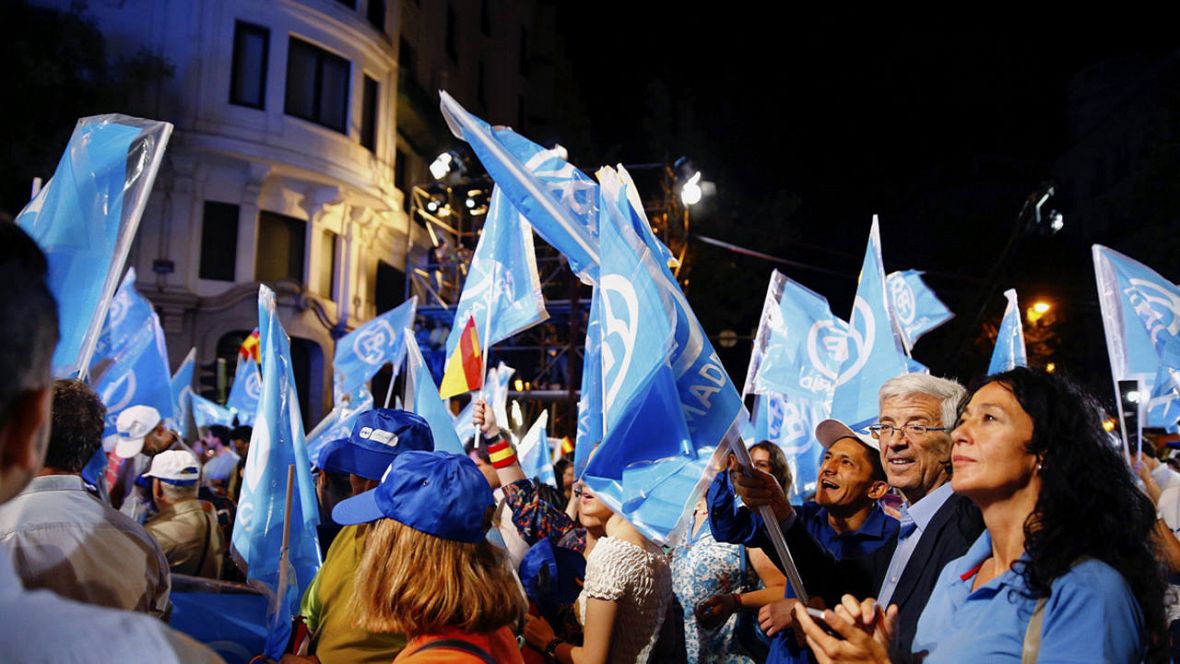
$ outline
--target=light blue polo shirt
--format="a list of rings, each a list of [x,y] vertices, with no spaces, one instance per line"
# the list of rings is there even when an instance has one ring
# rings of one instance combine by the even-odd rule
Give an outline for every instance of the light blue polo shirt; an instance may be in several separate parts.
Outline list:
[[[1022,576],[1010,569],[972,593],[971,587],[980,565],[991,556],[992,540],[986,530],[965,555],[946,565],[919,620],[913,646],[914,653],[928,652],[925,664],[944,662],[1020,662],[1026,628],[1037,601],[1021,593],[1027,589]],[[1039,662],[1141,662],[1144,655],[1142,614],[1128,584],[1114,568],[1099,560],[1086,560],[1053,581],[1045,608]]]

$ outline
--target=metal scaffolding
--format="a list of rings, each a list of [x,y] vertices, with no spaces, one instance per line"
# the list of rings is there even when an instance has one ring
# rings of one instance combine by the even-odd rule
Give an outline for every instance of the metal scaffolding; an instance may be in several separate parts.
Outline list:
[[[558,437],[575,434],[586,326],[592,290],[573,275],[564,256],[538,236],[535,242],[537,269],[550,319],[493,346],[488,353],[488,367],[502,361],[516,370],[509,399],[519,401],[529,423],[544,409],[549,409],[549,435]],[[485,220],[492,183],[485,175],[437,182],[412,187],[411,216],[413,222],[407,254],[406,298],[418,295],[418,327],[427,330],[431,348],[422,348],[424,353],[441,353],[459,301],[470,262]],[[643,198],[643,205],[654,232],[680,261],[673,271],[682,282],[686,280],[689,213],[676,194],[676,177],[670,165],[659,163],[627,166]],[[420,242],[423,233],[430,242]]]

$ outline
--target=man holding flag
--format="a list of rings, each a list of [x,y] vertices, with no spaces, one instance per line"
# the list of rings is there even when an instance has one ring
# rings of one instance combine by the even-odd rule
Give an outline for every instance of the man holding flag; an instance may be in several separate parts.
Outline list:
[[[769,504],[787,535],[787,542],[808,590],[824,599],[828,606],[835,606],[846,593],[862,599],[874,596],[883,608],[897,603],[899,610],[894,641],[900,652],[907,652],[917,628],[917,622],[944,564],[963,555],[984,529],[979,509],[967,499],[953,494],[950,483],[951,430],[956,422],[959,406],[966,394],[964,388],[954,381],[923,374],[906,374],[886,381],[879,391],[879,418],[868,428],[880,447],[881,460],[889,483],[905,497],[898,534],[867,556],[838,561],[809,532],[772,477],[765,473],[733,474],[735,493],[751,508]],[[754,529],[762,526],[755,520]]]

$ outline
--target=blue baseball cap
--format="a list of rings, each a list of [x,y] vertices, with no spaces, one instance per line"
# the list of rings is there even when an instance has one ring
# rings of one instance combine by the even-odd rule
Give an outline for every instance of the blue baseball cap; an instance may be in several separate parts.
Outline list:
[[[321,469],[331,472],[353,474],[375,481],[381,480],[387,468],[398,455],[408,450],[433,451],[434,443],[429,424],[421,417],[409,411],[380,408],[360,413],[355,422],[350,437],[329,441],[320,452],[318,464]]]
[[[370,522],[383,518],[390,518],[416,530],[448,540],[475,544],[484,538],[488,523],[487,516],[494,503],[490,486],[475,464],[467,457],[443,452],[411,451],[402,452],[395,458],[378,487],[338,503],[332,513],[333,520],[344,526]]]
[[[585,574],[586,561],[584,556],[572,550],[555,545],[551,539],[545,537],[531,547],[520,563],[519,576],[528,598],[536,604],[545,618],[553,620],[560,606],[573,604],[581,591]]]

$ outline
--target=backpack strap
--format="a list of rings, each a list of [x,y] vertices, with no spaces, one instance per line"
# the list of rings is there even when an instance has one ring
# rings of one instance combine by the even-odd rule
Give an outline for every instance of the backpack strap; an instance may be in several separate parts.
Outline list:
[[[1035,664],[1038,658],[1041,644],[1044,616],[1044,610],[1048,599],[1043,597],[1038,599],[1033,613],[1029,621],[1024,637],[1021,664]]]
[[[496,664],[490,653],[479,646],[461,639],[450,638],[432,641],[418,648],[414,653],[435,649],[448,649],[461,651],[474,656],[480,659],[486,664]]]

